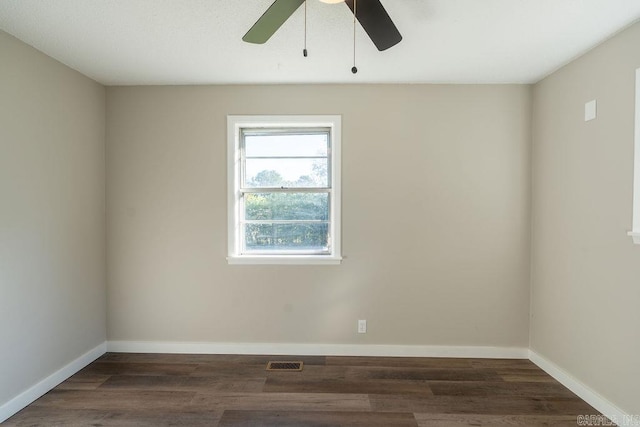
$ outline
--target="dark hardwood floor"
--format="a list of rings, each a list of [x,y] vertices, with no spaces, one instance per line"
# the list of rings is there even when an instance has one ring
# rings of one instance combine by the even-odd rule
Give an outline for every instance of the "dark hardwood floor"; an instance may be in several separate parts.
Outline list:
[[[576,426],[578,416],[599,413],[528,360],[421,358],[237,356],[108,353],[5,422],[7,426],[348,426],[468,426],[535,425]],[[265,370],[268,360],[303,360],[303,372],[274,372]]]

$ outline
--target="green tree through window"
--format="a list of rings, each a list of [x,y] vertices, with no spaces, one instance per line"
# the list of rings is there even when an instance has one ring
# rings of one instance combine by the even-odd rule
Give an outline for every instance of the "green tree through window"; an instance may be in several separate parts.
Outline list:
[[[248,250],[268,250],[272,249],[283,250],[326,250],[328,243],[329,198],[327,193],[299,192],[259,192],[245,195],[245,218],[250,221],[261,221],[247,224],[245,230],[245,243]],[[248,180],[251,187],[280,189],[299,188],[321,188],[327,180],[327,163],[315,161],[310,174],[302,175],[295,181],[286,181],[276,170],[262,170]]]

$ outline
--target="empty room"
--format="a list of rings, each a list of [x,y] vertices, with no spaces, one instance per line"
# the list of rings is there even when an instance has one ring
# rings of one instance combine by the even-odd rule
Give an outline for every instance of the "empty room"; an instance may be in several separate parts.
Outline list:
[[[0,423],[9,426],[538,426],[640,426],[640,1],[629,0],[1,0],[0,5]]]

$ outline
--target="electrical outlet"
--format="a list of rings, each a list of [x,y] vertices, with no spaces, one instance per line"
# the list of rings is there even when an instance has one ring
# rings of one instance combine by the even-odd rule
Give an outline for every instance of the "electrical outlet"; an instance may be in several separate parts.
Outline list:
[[[367,332],[367,321],[365,320],[358,320],[358,333],[362,333],[363,334]]]

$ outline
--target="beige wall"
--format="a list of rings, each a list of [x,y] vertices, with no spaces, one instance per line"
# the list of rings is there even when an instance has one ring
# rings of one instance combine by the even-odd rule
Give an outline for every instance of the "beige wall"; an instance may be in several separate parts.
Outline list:
[[[364,344],[528,346],[530,183],[530,88],[526,86],[458,86],[400,85],[378,86],[271,86],[145,87],[116,87],[107,89],[108,227],[108,336],[110,340]],[[226,116],[230,114],[343,114],[343,264],[339,266],[229,266],[225,260],[227,244],[226,167]],[[356,319],[369,320],[367,335],[356,334]]]
[[[103,87],[0,31],[0,406],[23,391],[104,341],[106,336],[105,315],[105,165],[104,144],[105,122],[105,91]]]
[[[626,233],[631,229],[632,213],[634,91],[636,68],[640,67],[640,23],[629,29],[537,84],[534,89],[532,299],[531,348],[631,414],[640,414],[640,271],[640,246],[634,246]],[[598,101],[598,118],[584,123],[584,103],[593,99]]]

